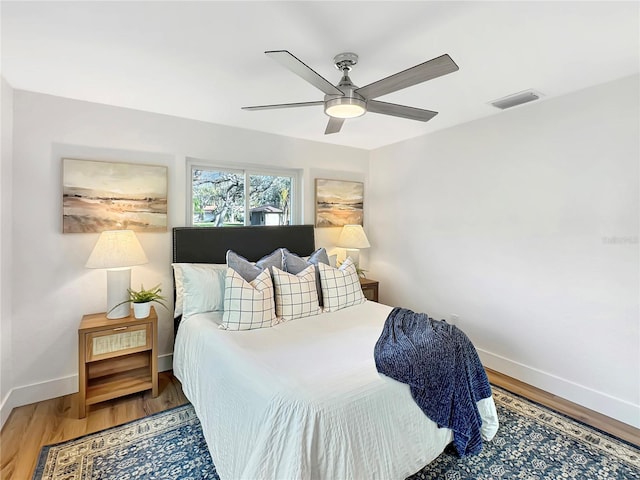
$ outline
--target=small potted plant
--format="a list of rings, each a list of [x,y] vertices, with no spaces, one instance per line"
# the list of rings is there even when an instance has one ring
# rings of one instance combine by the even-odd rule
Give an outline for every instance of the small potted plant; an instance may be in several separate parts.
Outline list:
[[[163,302],[167,299],[161,295],[161,289],[159,284],[147,291],[141,283],[141,289],[137,291],[128,288],[129,299],[113,307],[110,311],[123,304],[133,302],[134,316],[138,319],[147,318],[150,313],[150,308],[151,302],[155,302],[161,305],[168,310],[167,305]]]

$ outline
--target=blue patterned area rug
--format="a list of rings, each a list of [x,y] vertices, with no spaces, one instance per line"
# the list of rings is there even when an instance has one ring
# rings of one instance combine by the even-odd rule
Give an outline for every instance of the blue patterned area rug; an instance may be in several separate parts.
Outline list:
[[[145,479],[198,480],[219,479],[204,439],[200,423],[190,403],[134,421],[61,443],[43,447],[32,480],[140,480]]]
[[[448,449],[427,467],[410,477],[410,480],[499,480],[513,479],[534,480],[566,479],[587,480],[627,480],[640,479],[640,448],[621,441],[494,386],[492,387],[501,425],[494,441],[486,442],[480,455],[461,459]],[[185,405],[126,424],[55,445],[42,447],[33,480],[66,480],[167,479],[194,480],[219,479],[206,445],[199,422],[191,405]]]
[[[547,480],[573,479],[580,480],[627,480],[640,479],[640,447],[632,445],[569,418],[552,410],[533,403],[507,391],[491,385],[500,423],[499,431],[491,442],[484,442],[482,451],[477,456],[461,458],[449,447],[433,462],[407,480],[496,480],[500,479]]]

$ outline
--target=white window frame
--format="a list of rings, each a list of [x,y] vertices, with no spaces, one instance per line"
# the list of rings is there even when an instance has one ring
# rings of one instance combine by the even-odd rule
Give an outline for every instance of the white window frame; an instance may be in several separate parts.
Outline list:
[[[187,170],[186,174],[187,186],[187,226],[193,226],[193,192],[192,188],[193,174],[193,169],[202,170],[218,170],[231,173],[244,174],[245,178],[245,205],[244,226],[250,226],[249,204],[250,200],[249,190],[250,186],[249,178],[251,175],[274,176],[288,177],[292,178],[291,195],[293,200],[291,203],[291,225],[302,224],[302,169],[293,169],[273,167],[253,164],[211,162],[197,159],[187,159]],[[213,228],[224,228],[222,227],[210,227]]]

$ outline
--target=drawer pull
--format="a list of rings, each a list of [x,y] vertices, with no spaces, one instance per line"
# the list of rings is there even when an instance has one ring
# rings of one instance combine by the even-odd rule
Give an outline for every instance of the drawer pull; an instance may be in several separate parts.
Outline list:
[[[129,327],[126,326],[122,326],[124,327],[119,327],[111,329],[114,331],[120,331],[125,330]]]

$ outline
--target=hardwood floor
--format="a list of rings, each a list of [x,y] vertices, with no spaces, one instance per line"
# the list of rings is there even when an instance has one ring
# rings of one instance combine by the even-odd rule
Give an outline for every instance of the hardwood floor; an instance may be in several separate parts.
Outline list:
[[[537,403],[544,405],[563,414],[636,445],[640,445],[640,430],[631,426],[584,407],[549,393],[493,370],[486,369],[490,382],[511,392],[517,394]]]
[[[60,442],[124,423],[177,406],[187,403],[180,384],[170,372],[161,372],[159,376],[159,396],[153,399],[149,392],[137,394],[91,406],[86,418],[78,419],[77,393],[16,408],[11,414],[0,434],[0,479],[7,480],[13,479],[20,480],[31,478],[39,452],[43,445]],[[640,430],[560,398],[495,371],[486,369],[491,383],[501,387],[628,441],[640,445]]]
[[[159,396],[151,399],[151,392],[135,394],[90,406],[86,418],[78,419],[77,393],[20,407],[13,410],[0,433],[0,480],[23,480],[31,478],[42,445],[61,442],[141,418],[145,416],[187,403],[179,381],[169,372],[161,372],[159,376]]]

